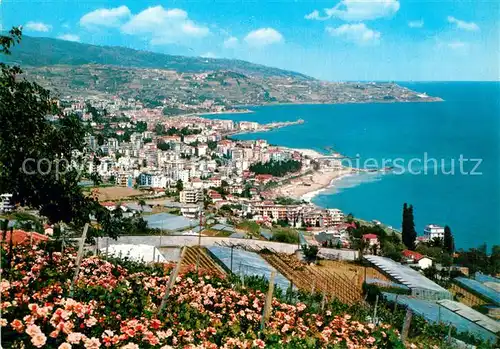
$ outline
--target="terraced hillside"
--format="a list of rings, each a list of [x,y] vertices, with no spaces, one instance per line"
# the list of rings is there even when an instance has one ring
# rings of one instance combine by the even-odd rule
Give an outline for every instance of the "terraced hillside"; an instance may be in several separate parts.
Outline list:
[[[192,246],[194,247],[187,247],[183,261],[182,268],[186,268],[189,266],[194,266],[198,265],[200,269],[206,270],[217,273],[222,276],[226,274],[226,271],[216,262],[212,258],[205,247]]]
[[[366,277],[367,278],[377,279],[385,281],[392,281],[373,267],[366,267],[352,263],[337,261],[323,260],[319,262],[321,266],[329,270],[331,270],[343,276],[347,279],[361,287]]]
[[[323,293],[328,296],[332,296],[337,298],[344,303],[352,305],[363,301],[362,290],[361,286],[356,283],[349,280],[343,275],[336,272],[331,268],[324,267],[316,265],[310,265],[304,264],[297,260],[294,255],[280,254],[262,254],[262,257],[282,274],[294,283],[299,289],[310,292]]]

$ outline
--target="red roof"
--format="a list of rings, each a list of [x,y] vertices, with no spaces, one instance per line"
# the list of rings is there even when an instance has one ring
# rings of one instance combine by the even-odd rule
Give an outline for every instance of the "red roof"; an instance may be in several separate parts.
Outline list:
[[[101,205],[107,207],[115,207],[117,204],[118,203],[110,202],[102,202]]]
[[[402,253],[405,257],[413,259],[414,261],[418,261],[424,257],[423,255],[417,252],[409,250],[403,250]]]
[[[36,232],[26,232],[22,230],[14,230],[13,232],[12,239],[13,245],[24,244],[29,244],[31,239],[34,244],[38,244],[39,242],[48,240],[49,238],[45,235],[40,234]],[[10,243],[11,236],[10,235],[10,231],[7,231],[6,238],[6,242]],[[3,234],[4,233],[0,234],[0,240],[2,240]]]
[[[364,236],[363,234],[363,239],[369,240],[374,239],[378,239],[378,236],[375,234],[365,234]]]

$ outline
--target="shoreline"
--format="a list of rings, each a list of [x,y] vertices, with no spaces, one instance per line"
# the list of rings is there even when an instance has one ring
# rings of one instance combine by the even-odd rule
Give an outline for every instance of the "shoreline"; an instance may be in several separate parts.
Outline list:
[[[292,183],[282,185],[272,190],[274,197],[290,197],[299,200],[303,200],[307,202],[311,202],[313,198],[322,192],[333,186],[335,182],[345,177],[354,174],[353,169],[345,167],[337,170],[328,170],[326,171],[322,170],[314,171],[312,174],[304,175],[298,178],[294,179]]]
[[[339,105],[362,104],[383,104],[406,103],[426,103],[445,102],[444,98],[438,97],[429,96],[428,98],[421,98],[421,100],[389,100],[385,101],[383,100],[369,101],[335,102],[314,102],[316,101],[308,102],[274,102],[263,104],[236,105],[235,107],[252,108],[256,107],[277,106],[287,106],[310,105]]]

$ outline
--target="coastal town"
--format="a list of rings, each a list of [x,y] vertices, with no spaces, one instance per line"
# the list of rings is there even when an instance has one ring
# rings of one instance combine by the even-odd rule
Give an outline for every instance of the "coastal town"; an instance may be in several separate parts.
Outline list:
[[[1,116],[0,162],[1,346],[7,348],[115,348],[120,349],[225,348],[229,349],[278,348],[292,349],[343,348],[496,348],[500,342],[500,246],[457,249],[450,226],[430,223],[416,228],[413,204],[403,202],[401,229],[376,220],[368,221],[337,208],[314,205],[314,196],[337,185],[341,179],[367,172],[383,175],[391,168],[356,168],[347,166],[343,155],[331,148],[309,149],[287,147],[267,141],[261,135],[282,128],[299,128],[308,121],[292,115],[288,121],[252,122],[253,105],[289,104],[431,102],[442,100],[392,83],[326,83],[294,73],[239,62],[231,63],[238,72],[222,69],[205,72],[149,68],[110,67],[92,63],[73,66],[30,67],[20,80],[21,71],[3,64],[0,74]],[[1,36],[4,54],[22,33],[12,29],[11,37]],[[249,121],[230,120],[235,114],[247,116]],[[177,57],[179,61],[201,64],[199,60]],[[252,133],[252,140],[242,140],[238,135]],[[44,87],[32,81],[45,81]]]

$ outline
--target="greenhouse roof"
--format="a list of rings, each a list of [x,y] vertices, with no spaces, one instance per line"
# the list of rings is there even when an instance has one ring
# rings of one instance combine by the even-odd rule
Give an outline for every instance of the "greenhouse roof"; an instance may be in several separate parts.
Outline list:
[[[448,291],[434,282],[424,276],[417,271],[409,267],[396,262],[388,258],[372,255],[368,255],[363,257],[385,272],[399,282],[405,285],[411,289],[414,288],[431,290],[431,291],[450,294]]]

